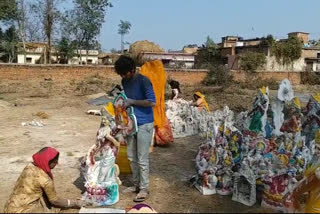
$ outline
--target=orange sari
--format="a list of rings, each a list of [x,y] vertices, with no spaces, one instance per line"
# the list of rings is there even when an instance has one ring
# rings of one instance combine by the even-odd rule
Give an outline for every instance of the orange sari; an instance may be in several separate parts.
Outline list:
[[[153,108],[154,117],[155,137],[157,145],[166,145],[174,141],[173,135],[169,120],[167,119],[165,111],[165,98],[164,93],[165,95],[166,75],[162,62],[159,60],[153,60],[155,61],[146,62],[141,68],[140,74],[146,76],[151,81],[155,95],[156,100],[156,104]]]

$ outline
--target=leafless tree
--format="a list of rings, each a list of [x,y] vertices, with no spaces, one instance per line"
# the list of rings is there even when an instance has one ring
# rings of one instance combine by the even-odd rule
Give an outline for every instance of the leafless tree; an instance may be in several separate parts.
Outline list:
[[[25,1],[23,0],[18,0],[17,3],[17,11],[16,20],[18,28],[18,32],[21,40],[22,41],[24,57],[24,63],[26,63],[26,46],[25,42],[26,32],[26,8]]]
[[[62,1],[60,0],[37,0],[35,4],[33,4],[33,10],[36,15],[39,19],[47,42],[45,53],[44,62],[46,65],[48,61],[48,63],[51,64],[51,51],[54,32],[55,26],[59,21],[60,16],[60,12],[57,7],[57,5]]]
[[[41,29],[42,29],[41,20],[38,19],[30,9],[29,7],[27,10],[26,30],[26,40],[29,42],[33,42],[44,41],[46,37],[44,33]]]

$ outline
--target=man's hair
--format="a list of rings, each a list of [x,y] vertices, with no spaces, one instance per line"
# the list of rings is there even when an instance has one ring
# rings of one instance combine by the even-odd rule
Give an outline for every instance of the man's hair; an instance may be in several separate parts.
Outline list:
[[[136,67],[135,63],[133,59],[127,56],[121,55],[117,61],[115,63],[115,69],[116,73],[120,75],[124,75],[129,72],[135,72],[136,68]]]

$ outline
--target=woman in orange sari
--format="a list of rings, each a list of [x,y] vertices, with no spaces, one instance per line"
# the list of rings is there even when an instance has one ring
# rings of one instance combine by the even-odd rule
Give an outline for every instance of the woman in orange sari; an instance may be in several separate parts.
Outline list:
[[[198,111],[202,111],[204,109],[208,112],[210,111],[209,106],[205,99],[205,96],[199,92],[195,92],[193,96],[194,96],[194,102],[190,105],[195,106],[200,110]]]
[[[154,61],[146,62],[141,68],[140,73],[145,76],[148,77],[152,84],[155,95],[156,100],[156,104],[153,108],[154,119],[155,137],[155,141],[157,145],[167,145],[174,141],[172,131],[169,120],[167,119],[165,109],[165,96],[166,74],[162,62],[159,60],[152,60]]]
[[[53,176],[51,171],[58,163],[59,156],[59,152],[55,149],[50,147],[45,147],[33,155],[33,162],[27,165],[24,169],[17,181],[14,188],[13,192],[10,196],[5,206],[4,211],[6,213],[34,213],[57,212],[60,210],[53,207],[66,208],[79,208],[83,205],[81,200],[74,200],[59,198],[56,193],[54,185]]]

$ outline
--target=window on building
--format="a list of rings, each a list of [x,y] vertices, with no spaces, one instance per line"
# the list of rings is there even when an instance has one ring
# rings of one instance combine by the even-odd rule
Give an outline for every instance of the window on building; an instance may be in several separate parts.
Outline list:
[[[320,58],[320,53],[317,53],[317,58]]]
[[[87,64],[92,64],[93,62],[93,60],[92,59],[88,59],[87,62]]]
[[[32,63],[32,58],[31,57],[27,57],[26,59],[26,63]]]

